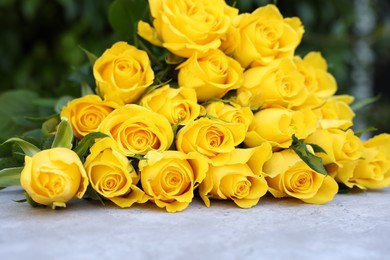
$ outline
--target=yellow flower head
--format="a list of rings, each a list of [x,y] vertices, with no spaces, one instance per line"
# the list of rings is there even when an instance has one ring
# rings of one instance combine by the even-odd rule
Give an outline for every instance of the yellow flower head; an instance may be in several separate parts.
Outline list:
[[[27,156],[25,158],[25,166],[21,173],[20,181],[23,188],[35,202],[45,205],[65,207],[67,201],[74,197],[78,198],[82,198],[88,186],[88,177],[78,155],[73,151],[66,148],[59,147],[40,151],[31,157]]]

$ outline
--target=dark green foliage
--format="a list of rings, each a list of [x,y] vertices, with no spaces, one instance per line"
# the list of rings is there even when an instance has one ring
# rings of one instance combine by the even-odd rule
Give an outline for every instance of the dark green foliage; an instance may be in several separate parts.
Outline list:
[[[327,175],[327,172],[322,162],[322,159],[314,154],[311,153],[308,149],[307,144],[304,143],[303,140],[298,140],[294,135],[292,136],[293,142],[291,148],[295,151],[298,156],[312,169],[317,172],[322,174]],[[313,148],[314,152],[325,152],[322,148],[315,144]]]
[[[40,97],[58,98],[66,95],[76,97],[81,95],[80,85],[85,84],[94,90],[95,85],[89,60],[94,56],[99,56],[116,41],[121,40],[133,41],[141,47],[154,48],[135,36],[136,24],[131,24],[140,19],[150,22],[146,0],[101,0],[97,1],[55,0],[50,1],[38,0],[21,1],[15,0],[0,1],[0,52],[2,56],[0,60],[0,93],[12,89],[25,89],[31,91]],[[335,77],[338,83],[339,90],[338,95],[351,93],[354,83],[354,76],[351,69],[355,59],[354,46],[357,40],[355,24],[363,18],[356,16],[354,1],[344,0],[315,1],[305,0],[276,1],[272,0],[247,0],[243,1],[227,0],[228,4],[235,5],[241,12],[250,12],[260,6],[276,3],[284,17],[299,16],[305,27],[305,34],[296,54],[303,56],[310,51],[320,51],[328,62],[329,70]],[[390,12],[390,4],[386,1],[369,1],[375,17],[375,28],[366,36],[374,53],[372,70],[375,96],[382,94],[379,101],[359,111],[358,117],[377,127],[379,132],[390,132],[389,104],[390,100],[387,84],[387,74],[390,63],[390,49],[387,44],[390,42],[389,23],[386,15]],[[6,122],[10,119],[0,116],[0,133],[0,141],[9,137],[8,131],[18,135],[32,127],[23,119],[17,118],[18,127],[9,128]],[[41,105],[34,108],[30,103],[26,116],[39,118],[41,111],[49,108]],[[27,109],[26,104],[22,103],[21,108]],[[0,113],[5,113],[2,106]]]

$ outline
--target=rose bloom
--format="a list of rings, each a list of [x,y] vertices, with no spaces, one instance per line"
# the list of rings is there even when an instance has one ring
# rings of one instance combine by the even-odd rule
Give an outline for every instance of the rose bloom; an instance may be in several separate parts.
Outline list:
[[[102,120],[117,107],[116,103],[112,102],[103,101],[98,95],[87,95],[82,97],[73,99],[64,107],[63,107],[60,115],[67,118],[71,125],[75,136],[79,139],[81,139],[89,133],[97,131],[98,128]]]
[[[188,88],[172,88],[168,85],[166,85],[157,89],[152,92],[145,95],[141,100],[140,104],[154,111],[167,118],[171,125],[177,124],[184,125],[193,120],[197,118],[200,114],[201,110],[201,106],[197,102],[196,92],[192,89]]]
[[[98,194],[114,203],[122,208],[126,208],[129,207],[135,203],[143,203],[147,201],[147,198],[142,190],[136,186],[140,178],[126,156],[121,153],[117,148],[117,145],[113,139],[107,137],[99,140],[90,148],[90,154],[88,155],[84,164],[91,186]]]
[[[308,97],[304,103],[294,109],[307,108],[316,108],[322,105],[326,100],[334,95],[337,89],[337,85],[336,81],[332,75],[328,73],[328,69],[326,61],[319,52],[309,52],[303,59],[298,56],[294,57],[294,63],[297,65],[298,69],[303,76],[305,80],[304,81],[305,86],[308,91]]]
[[[261,144],[265,142],[270,142],[274,149],[287,148],[292,144],[292,135],[294,134],[299,139],[303,139],[305,138],[316,130],[316,123],[317,119],[313,111],[306,109],[295,111],[282,108],[268,108],[259,111],[254,114],[254,118],[248,129],[244,143],[249,147],[253,147]]]
[[[78,198],[82,198],[88,186],[88,177],[78,155],[73,151],[69,149],[61,147],[58,147],[40,151],[31,157],[25,155],[25,165],[21,173],[20,179],[21,185],[31,198],[36,202],[40,204],[53,206],[53,208],[58,207],[65,207],[67,201],[74,197]]]
[[[239,46],[241,41],[240,36],[240,31],[232,22],[229,27],[225,36],[222,40],[222,41],[221,45],[219,49],[223,51],[226,54],[230,56],[233,56],[233,54],[236,48]]]
[[[93,67],[93,74],[95,78],[97,87],[97,92],[104,100],[113,101],[121,105],[137,102],[148,86],[152,85],[154,78],[154,73],[151,67],[149,58],[146,52],[138,49],[136,47],[129,45],[125,42],[116,42],[111,48],[106,50],[96,61]]]
[[[301,200],[307,203],[322,204],[331,201],[338,191],[338,185],[334,179],[330,176],[321,174],[313,170],[291,149],[286,149],[282,151],[273,153],[272,157],[264,165],[264,171],[267,176],[266,179],[268,183],[270,193],[276,198],[287,197],[293,197]]]
[[[191,88],[195,90],[197,94],[197,99],[201,102],[206,101],[212,98],[222,98],[228,91],[239,88],[243,81],[243,69],[239,63],[235,60],[226,55],[221,50],[216,50],[209,52],[205,57],[199,57],[196,53],[176,68],[179,70],[178,77],[178,83],[180,87]]]
[[[361,158],[358,159],[349,163],[348,168],[344,165],[339,169],[335,178],[346,185],[351,188],[355,186],[359,187],[361,189],[381,189],[390,186],[390,134],[380,134],[368,140],[363,143],[363,150]]]
[[[179,151],[165,151],[163,152],[151,151],[146,154],[145,159],[139,161],[139,169],[141,173],[141,182],[143,190],[158,207],[164,208],[169,212],[183,211],[191,202],[194,195],[194,190],[205,177],[208,168],[208,164],[204,157],[198,153],[191,152],[187,154]]]
[[[199,0],[195,1],[191,0],[184,0],[180,1],[172,0],[149,0],[149,4],[154,28],[141,20],[138,25],[138,34],[143,38],[156,45],[162,46],[178,56],[189,58],[195,51],[201,55],[211,50],[218,49],[221,44],[221,39],[224,38],[233,17],[237,16],[238,9],[230,7],[222,0]]]
[[[99,128],[100,132],[107,134],[113,138],[118,145],[118,149],[126,156],[133,156],[137,154],[144,155],[151,150],[163,151],[168,150],[172,143],[174,138],[171,126],[168,120],[164,117],[153,111],[141,106],[133,104],[129,104],[115,110],[106,117],[102,122]]]
[[[240,97],[242,91],[247,96],[249,91],[251,97],[254,96],[259,96],[258,103],[249,103],[251,99],[245,101],[245,103],[240,105],[247,106],[258,106],[264,108],[278,106],[289,108],[295,107],[301,105],[308,98],[308,92],[304,83],[304,78],[299,72],[297,67],[291,59],[284,59],[264,67],[254,67],[245,71],[243,85],[237,91],[238,100],[240,101],[245,100]]]
[[[254,148],[240,149],[235,149],[232,153],[231,159],[226,164],[219,166],[214,166],[210,165],[210,167],[205,178],[199,187],[199,192],[202,199],[208,208],[210,205],[210,199],[230,199],[234,201],[236,205],[242,208],[249,208],[255,206],[259,201],[262,196],[266,194],[268,187],[262,170],[264,162],[270,159],[272,152],[270,143],[265,143]]]
[[[315,155],[321,157],[324,165],[335,164],[335,167],[339,167],[348,162],[361,158],[363,145],[361,140],[354,133],[351,129],[344,131],[340,129],[318,129],[305,139],[305,143],[310,144],[315,144],[321,147],[327,153],[319,153]]]
[[[335,128],[339,128],[343,130],[347,130],[349,128],[353,125],[353,119],[355,116],[355,114],[349,105],[353,100],[353,96],[343,95],[338,95],[330,98],[319,108],[314,110],[318,118],[319,127],[324,129]]]
[[[299,18],[283,18],[278,9],[275,5],[269,5],[260,7],[253,12],[241,14],[232,22],[240,30],[240,43],[234,52],[234,58],[239,61],[244,68],[269,65],[275,60],[293,57],[294,51],[301,41],[304,31],[303,27]]]
[[[247,130],[249,126],[253,119],[253,113],[249,107],[242,107],[237,104],[232,103],[228,104],[221,102],[218,101],[209,103],[206,107],[206,112],[209,116],[218,118],[224,121],[234,123],[240,123],[244,125],[246,130]]]
[[[231,153],[235,148],[238,145],[245,139],[245,126],[240,123],[230,123],[222,121],[209,119],[210,118],[201,118],[191,122],[179,130],[176,137],[176,146],[177,150],[187,153],[192,152],[197,152],[210,159],[213,165],[220,165],[231,159]]]
[[[360,159],[356,160],[353,160],[344,162],[342,166],[343,167],[340,167],[335,164],[330,164],[325,166],[326,170],[330,176],[334,178],[337,183],[341,183],[345,185],[350,188],[357,186],[356,183],[351,181],[352,175],[353,177],[354,170],[357,164]],[[364,189],[364,187],[363,186],[359,186],[359,188]],[[363,148],[363,152],[364,154],[364,150]]]

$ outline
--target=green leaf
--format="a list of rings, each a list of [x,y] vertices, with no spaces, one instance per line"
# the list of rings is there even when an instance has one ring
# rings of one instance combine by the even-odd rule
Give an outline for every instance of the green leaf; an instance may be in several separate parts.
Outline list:
[[[78,47],[86,54],[91,65],[92,66],[93,66],[97,59],[97,56],[89,51],[80,46]]]
[[[292,148],[303,161],[312,169],[317,172],[322,174],[327,175],[327,172],[322,162],[322,159],[313,154],[308,150],[307,146],[308,145],[303,142],[303,140],[299,140],[293,135],[292,137],[293,141]],[[322,147],[321,150],[323,150]]]
[[[148,2],[140,0],[114,0],[110,6],[108,14],[108,19],[110,24],[114,31],[123,37],[131,42],[135,42],[136,40],[138,21],[143,19],[148,13]]]
[[[84,96],[91,95],[95,94],[92,89],[85,80],[81,81],[81,96]]]
[[[168,83],[172,80],[170,79],[164,82],[149,86],[146,90],[145,93],[146,94],[150,93],[156,90],[161,87],[166,86],[164,85],[170,84]]]
[[[99,201],[104,207],[105,204],[101,196],[93,189],[91,185],[90,184],[87,188],[87,189],[83,197],[83,198],[88,199],[95,200]]]
[[[43,137],[41,145],[41,149],[43,150],[52,148],[52,145],[54,141],[55,136],[53,135],[50,135]]]
[[[38,98],[37,94],[31,91],[25,90],[9,90],[11,91],[6,91],[0,94],[0,142],[4,141],[11,137],[18,136],[28,130],[34,129],[39,127],[39,124],[25,119],[28,117],[39,117],[40,113],[38,107],[33,101]]]
[[[217,102],[221,102],[225,104],[231,104],[232,102],[232,101],[228,99],[212,98],[206,101],[201,104],[203,106],[207,106],[212,103]]]
[[[46,117],[24,117],[31,122],[41,123],[39,124],[41,124],[47,120],[49,120],[47,119],[53,116],[50,116]]]
[[[42,138],[42,133],[41,129],[37,128],[39,129],[34,129],[26,132],[21,135],[20,138],[33,144],[39,148],[40,148],[40,142]]]
[[[48,206],[41,204],[40,204],[34,201],[31,197],[27,192],[24,192],[25,198],[26,196],[26,201],[28,202],[30,206],[35,207],[45,207],[45,208]]]
[[[368,127],[368,128],[354,132],[354,135],[358,137],[361,137],[364,133],[368,132],[375,131],[378,129],[374,127]]]
[[[7,168],[0,171],[0,187],[19,186],[20,184],[20,178],[21,172],[23,169],[23,167],[17,167],[13,168]]]
[[[325,150],[323,148],[316,144],[306,144],[309,145],[314,149],[312,150],[316,153],[323,153],[327,154]]]
[[[11,143],[4,143],[0,145],[0,157],[7,157],[12,156],[13,148],[13,144]]]
[[[69,102],[74,99],[74,97],[67,95],[65,96],[64,96],[58,99],[54,106],[55,110],[56,113],[60,114],[63,108],[63,107],[67,106],[68,102]]]
[[[90,147],[94,144],[96,139],[99,138],[109,137],[105,134],[100,132],[92,132],[83,137],[74,150],[78,155],[81,158],[85,157],[89,151]]]
[[[22,139],[17,137],[13,137],[5,141],[3,144],[13,142],[20,146],[21,149],[23,150],[24,154],[31,157],[37,153],[40,152],[40,149],[34,145]]]
[[[33,102],[35,104],[38,106],[47,107],[53,107],[55,105],[56,101],[56,99],[54,98],[36,98],[38,99],[34,99]]]
[[[144,157],[144,156],[140,154],[136,154],[132,156],[130,156],[127,158],[138,160],[138,161],[142,160],[146,160],[148,159]]]
[[[22,163],[17,159],[13,157],[3,157],[1,158],[0,159],[0,170],[8,168],[17,167],[22,165]]]
[[[57,132],[57,126],[59,125],[60,121],[60,119],[58,115],[57,115],[55,116],[54,116],[45,121],[42,125],[41,132],[42,132],[41,149],[49,149],[51,148],[54,141],[56,130]]]
[[[13,201],[20,203],[28,202],[27,201],[26,197],[25,199],[15,200]]]
[[[352,188],[349,187],[342,183],[338,183],[338,188],[339,186],[338,193],[339,194],[345,194],[350,192]]]
[[[42,125],[41,129],[43,136],[53,135],[56,131],[57,126],[60,122],[60,119],[58,115],[51,117],[45,121]]]
[[[379,95],[377,96],[368,98],[361,100],[355,102],[350,106],[353,111],[355,112],[373,103],[374,103],[380,99],[382,97]]]
[[[58,129],[55,135],[54,140],[52,146],[52,148],[59,147],[64,147],[70,149],[72,148],[73,138],[73,131],[71,126],[68,120],[62,120],[58,126]]]

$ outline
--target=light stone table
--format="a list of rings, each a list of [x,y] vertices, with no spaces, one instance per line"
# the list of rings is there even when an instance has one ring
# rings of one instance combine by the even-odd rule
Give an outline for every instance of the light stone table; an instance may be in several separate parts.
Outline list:
[[[42,208],[32,208],[26,203],[15,202],[23,197],[19,188],[8,188],[0,191],[0,259],[149,259],[240,259],[333,259],[369,259],[390,259],[390,189],[366,192],[357,192],[337,195],[333,201],[324,205],[313,205],[305,204],[293,199],[275,199],[269,196],[263,197],[258,205],[250,209],[240,209],[231,202],[223,201],[212,201],[211,208],[206,208],[197,197],[185,211],[178,213],[168,213],[150,203],[133,207],[129,209],[120,209],[111,205],[105,206],[82,200],[72,200],[66,209],[54,210]]]

